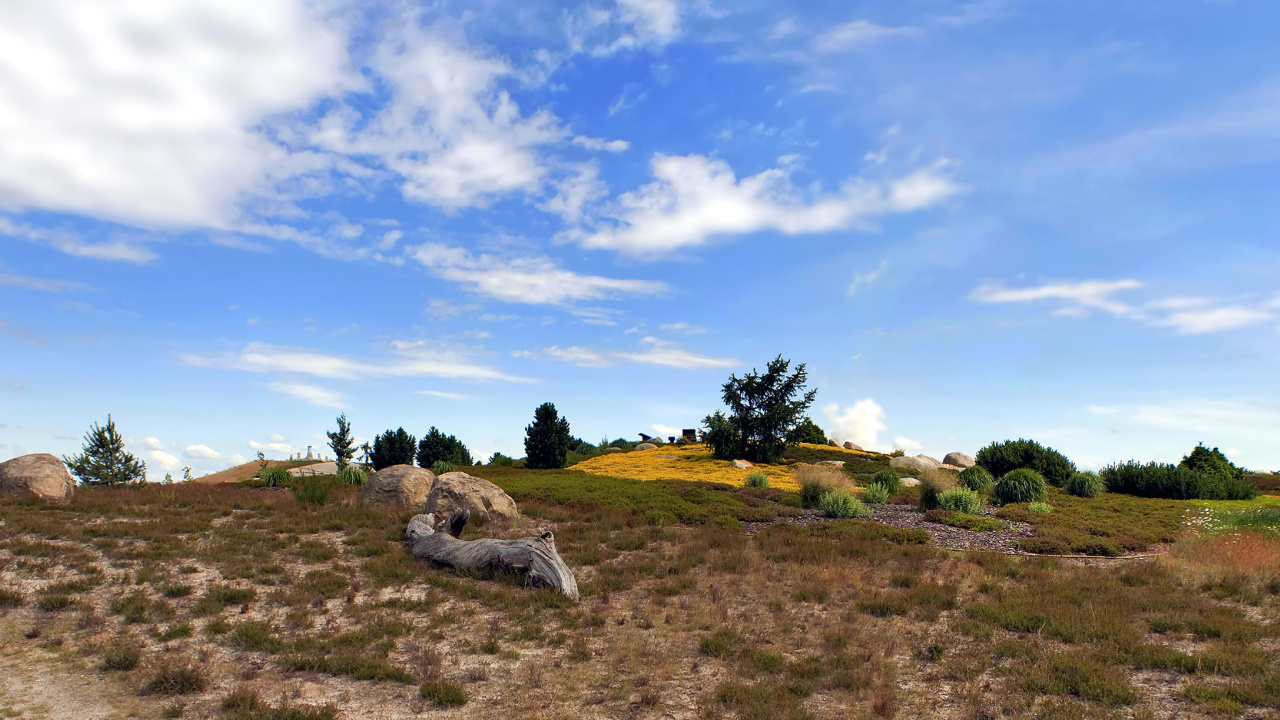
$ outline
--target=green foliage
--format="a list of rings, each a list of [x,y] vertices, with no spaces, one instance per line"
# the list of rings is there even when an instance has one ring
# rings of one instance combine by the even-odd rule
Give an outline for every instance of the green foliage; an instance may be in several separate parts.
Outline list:
[[[338,480],[333,476],[313,476],[300,478],[293,489],[294,497],[300,502],[317,505],[326,505],[339,484]]]
[[[293,479],[287,468],[280,466],[272,466],[260,471],[259,478],[265,487],[284,487]]]
[[[114,671],[128,671],[136,668],[141,658],[141,651],[137,644],[126,640],[116,640],[106,645],[102,653],[102,669]]]
[[[445,460],[437,460],[430,468],[434,474],[439,475],[455,471],[454,464]]]
[[[870,505],[877,505],[884,504],[893,495],[884,485],[874,482],[868,486],[860,496],[860,500],[864,503]]]
[[[999,504],[1027,503],[1042,499],[1046,491],[1046,485],[1045,478],[1037,471],[1027,468],[1018,468],[1005,473],[993,486],[991,495]]]
[[[1063,490],[1070,494],[1078,497],[1091,498],[1097,497],[1106,491],[1107,487],[1106,483],[1098,474],[1091,472],[1076,472],[1063,485]]]
[[[807,375],[805,363],[800,363],[794,373],[789,373],[791,363],[779,356],[767,365],[765,373],[761,374],[754,370],[740,378],[733,374],[722,387],[722,398],[729,411],[728,417],[718,412],[703,419],[707,430],[704,434],[705,441],[711,446],[716,457],[723,459],[742,457],[753,462],[774,463],[781,459],[788,442],[787,437],[802,421],[804,414],[816,396],[816,390],[803,393]]]
[[[873,478],[871,484],[883,486],[888,492],[890,496],[896,495],[901,489],[901,476],[896,470],[890,469],[878,471]]]
[[[419,466],[425,468],[431,468],[438,462],[443,461],[458,466],[469,466],[473,464],[473,459],[467,447],[453,435],[445,435],[433,425],[418,443],[417,460]]]
[[[469,699],[467,694],[459,685],[443,680],[428,680],[419,687],[420,696],[438,707],[459,707],[465,705]]]
[[[938,497],[938,507],[942,509],[960,513],[976,514],[981,511],[983,503],[977,492],[966,488],[955,488],[941,492]]]
[[[1220,475],[1203,474],[1186,467],[1152,462],[1146,464],[1130,461],[1123,464],[1115,464],[1104,468],[1100,474],[1110,492],[1155,498],[1178,499],[1246,500],[1256,497],[1258,489],[1244,480]]]
[[[977,464],[989,471],[994,477],[1002,477],[1012,470],[1025,468],[1035,470],[1050,483],[1060,486],[1070,478],[1077,468],[1070,460],[1055,450],[1043,446],[1032,440],[1021,439],[993,443],[979,450],[975,457]]]
[[[326,431],[330,446],[334,453],[337,466],[340,470],[346,468],[355,454],[354,440],[351,434],[350,424],[343,412],[336,420],[338,428],[336,432]]]
[[[961,487],[980,493],[989,493],[994,483],[994,478],[984,467],[977,465],[961,470],[958,477],[958,481]]]
[[[559,416],[554,404],[547,402],[539,406],[535,411],[534,422],[526,427],[525,449],[526,453],[526,467],[533,469],[560,469],[565,467],[566,458],[572,439],[568,420]]]
[[[940,507],[940,499],[943,493],[952,490],[956,487],[951,475],[939,471],[935,473],[923,473],[919,480],[919,499],[917,503],[917,509],[924,512]]]
[[[487,464],[494,466],[511,467],[514,463],[514,459],[499,452],[494,452]]]
[[[395,465],[413,465],[417,450],[416,439],[401,427],[394,431],[387,430],[375,438],[370,455],[370,463],[375,471]]]
[[[100,426],[95,422],[85,437],[81,454],[62,458],[83,485],[106,486],[145,481],[146,471],[145,463],[126,451],[123,438],[117,431],[110,414],[106,426]]]
[[[801,505],[805,508],[814,508],[818,507],[820,499],[829,489],[825,484],[817,480],[806,480],[801,482]]]
[[[745,482],[745,487],[754,488],[769,488],[769,482],[768,477],[763,471],[753,471],[747,475]]]
[[[840,519],[859,518],[869,515],[871,511],[860,501],[845,491],[837,489],[824,493],[818,502],[818,508],[825,517]]]
[[[340,469],[337,474],[338,481],[345,485],[356,486],[363,486],[367,481],[368,475],[362,467],[353,464],[350,464]]]
[[[806,443],[824,445],[828,442],[825,431],[812,420],[809,416],[805,416],[800,422],[786,434],[786,442],[791,443]]]
[[[1039,501],[1029,503],[1027,507],[1028,512],[1040,514],[1050,514],[1053,510],[1052,506],[1045,502]]]

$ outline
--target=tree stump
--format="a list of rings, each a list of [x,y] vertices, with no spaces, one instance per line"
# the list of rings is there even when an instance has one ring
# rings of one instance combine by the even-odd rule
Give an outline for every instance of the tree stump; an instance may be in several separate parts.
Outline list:
[[[508,540],[482,539],[462,541],[458,537],[469,518],[467,511],[456,511],[448,518],[437,523],[433,513],[414,516],[409,522],[406,534],[414,557],[451,568],[507,571],[525,575],[527,585],[551,587],[574,600],[579,600],[579,593],[574,575],[558,554],[552,532],[546,531],[537,536]]]

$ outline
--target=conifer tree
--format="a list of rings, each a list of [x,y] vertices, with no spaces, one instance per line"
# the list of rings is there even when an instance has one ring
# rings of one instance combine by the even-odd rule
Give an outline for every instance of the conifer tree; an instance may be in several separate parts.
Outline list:
[[[86,436],[81,454],[63,458],[73,474],[77,476],[83,485],[114,485],[135,482],[145,482],[146,464],[124,450],[124,439],[117,431],[110,414],[106,426],[100,426],[95,422]]]
[[[525,448],[526,452],[526,467],[533,469],[556,469],[564,467],[568,451],[573,441],[567,419],[559,417],[555,405],[549,402],[543,404],[536,409],[534,422],[526,428]]]
[[[404,464],[413,465],[417,450],[416,439],[401,427],[394,431],[388,430],[375,438],[371,453],[371,462],[375,471],[394,465]]]
[[[330,446],[334,453],[337,467],[340,471],[348,465],[355,454],[355,445],[350,430],[350,424],[343,412],[337,419],[338,430],[334,432],[326,431]]]

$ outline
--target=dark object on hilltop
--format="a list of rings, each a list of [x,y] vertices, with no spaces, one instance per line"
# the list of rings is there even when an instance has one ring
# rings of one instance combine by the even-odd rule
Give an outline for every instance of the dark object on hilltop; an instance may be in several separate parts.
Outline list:
[[[123,438],[117,431],[109,413],[107,425],[103,427],[95,423],[86,435],[82,454],[63,459],[83,485],[105,486],[139,482],[145,482],[146,470],[145,462],[125,451]]]
[[[814,400],[817,390],[804,393],[807,376],[805,363],[800,363],[794,373],[788,374],[791,362],[779,356],[767,365],[766,372],[761,374],[754,370],[740,378],[733,374],[722,387],[722,398],[729,411],[728,417],[720,411],[706,417],[703,422],[706,427],[703,438],[718,459],[730,460],[744,458],[751,462],[772,463],[780,460],[787,445],[795,443],[787,439]],[[802,392],[799,399],[793,399]]]
[[[1028,439],[1020,439],[1001,442],[994,442],[978,451],[975,457],[977,464],[990,472],[994,477],[1001,478],[1012,470],[1024,468],[1034,470],[1055,486],[1060,486],[1070,478],[1077,470],[1075,464],[1059,452]]]
[[[438,462],[444,462],[454,466],[470,466],[474,464],[468,448],[453,435],[445,435],[433,425],[419,442],[417,450],[417,462],[420,467],[431,468]]]
[[[0,493],[17,493],[30,494],[45,500],[61,501],[69,499],[74,493],[75,483],[62,460],[51,454],[41,453],[25,455],[0,463]]]
[[[350,424],[343,412],[337,419],[338,430],[334,432],[326,431],[330,446],[334,453],[337,467],[340,471],[347,466],[355,454],[354,440],[350,431]]]
[[[525,448],[526,452],[526,467],[532,469],[559,469],[565,467],[566,457],[573,441],[568,420],[559,416],[554,404],[549,402],[541,405],[536,409],[534,422],[526,428]]]
[[[416,438],[409,434],[401,427],[395,431],[388,430],[375,438],[370,457],[370,461],[375,471],[395,465],[413,465],[417,450]]]
[[[697,429],[686,429],[688,428],[682,430],[682,439],[689,443],[696,443],[698,440]]]
[[[786,436],[787,443],[806,443],[822,445],[828,443],[825,431],[810,418],[810,417],[805,416],[800,423],[795,426]]]
[[[405,532],[414,557],[441,565],[461,570],[478,569],[488,571],[509,572],[525,575],[527,585],[550,587],[574,600],[579,600],[579,593],[574,575],[557,553],[553,534],[549,531],[536,536],[510,540],[483,539],[464,541],[457,539],[469,518],[466,510],[456,510],[437,524],[435,514],[416,515],[410,521]]]

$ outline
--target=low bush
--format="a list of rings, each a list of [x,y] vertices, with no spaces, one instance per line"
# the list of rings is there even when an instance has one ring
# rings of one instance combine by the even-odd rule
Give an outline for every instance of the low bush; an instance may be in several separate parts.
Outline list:
[[[1002,477],[1011,471],[1018,469],[1028,469],[1035,470],[1049,482],[1060,486],[1070,478],[1077,468],[1069,459],[1055,450],[1043,446],[1033,440],[1019,439],[992,443],[978,451],[975,457],[977,464],[987,470],[995,477]]]
[[[314,476],[300,479],[293,489],[293,494],[298,501],[309,504],[320,505],[327,504],[338,485],[338,481],[332,476]]]
[[[1043,514],[1051,514],[1053,509],[1052,506],[1045,502],[1030,502],[1027,507],[1028,512]]]
[[[958,481],[961,487],[983,494],[989,493],[994,483],[994,479],[989,471],[981,466],[975,465],[961,471],[958,477]]]
[[[940,493],[938,497],[938,507],[942,509],[960,513],[976,514],[981,511],[983,503],[977,492],[966,488],[956,488]]]
[[[922,472],[919,478],[920,484],[919,488],[920,492],[917,508],[922,512],[940,507],[939,502],[942,494],[956,488],[956,483],[953,475],[941,470]]]
[[[1144,464],[1132,460],[1123,464],[1115,464],[1104,468],[1100,475],[1109,491],[1143,497],[1172,499],[1247,500],[1255,498],[1258,490],[1245,480],[1226,475],[1210,475],[1197,472],[1187,467],[1152,462]]]
[[[1028,468],[1021,468],[1012,470],[1005,474],[992,486],[992,498],[1001,504],[1032,502],[1043,498],[1046,491],[1046,484],[1045,479],[1040,473]]]
[[[873,483],[865,489],[859,498],[863,503],[871,505],[879,505],[887,502],[891,495],[886,487],[878,483]]]
[[[338,481],[346,485],[353,486],[363,486],[367,481],[368,475],[364,469],[356,465],[349,464],[338,471],[337,475]]]
[[[22,606],[25,601],[24,596],[18,591],[0,588],[0,609],[14,608]]]
[[[830,518],[844,519],[865,517],[870,514],[869,509],[860,501],[845,491],[837,489],[829,491],[820,498],[818,506],[823,515]]]
[[[126,671],[133,670],[138,664],[141,658],[141,651],[137,644],[123,640],[118,640],[109,644],[103,649],[102,658],[102,669],[113,671]]]
[[[1076,472],[1062,486],[1066,492],[1077,497],[1092,498],[1099,496],[1107,489],[1106,482],[1094,472]]]
[[[769,488],[769,483],[768,477],[764,472],[758,471],[753,471],[747,475],[745,482],[745,487],[754,488]]]
[[[286,468],[277,466],[265,468],[259,472],[258,477],[262,482],[265,487],[285,487],[290,481],[292,477]]]
[[[148,694],[169,695],[180,695],[203,691],[207,685],[206,674],[203,669],[193,664],[181,664],[171,663],[160,666],[145,685],[144,689]]]
[[[842,471],[832,466],[807,465],[799,467],[795,472],[796,479],[801,488],[801,498],[802,506],[808,508],[818,507],[823,495],[832,490],[837,489],[850,492],[854,486],[851,479]]]
[[[420,696],[438,707],[458,707],[466,704],[469,698],[467,694],[459,685],[443,680],[430,680],[422,684],[419,689]]]
[[[233,692],[224,699],[221,707],[223,720],[338,720],[338,710],[332,706],[293,706],[284,701],[281,706],[273,706],[261,699],[255,691],[240,689]]]
[[[888,492],[890,497],[897,494],[901,488],[901,476],[896,470],[888,469],[878,472],[873,478],[871,484],[877,484],[883,486]]]

